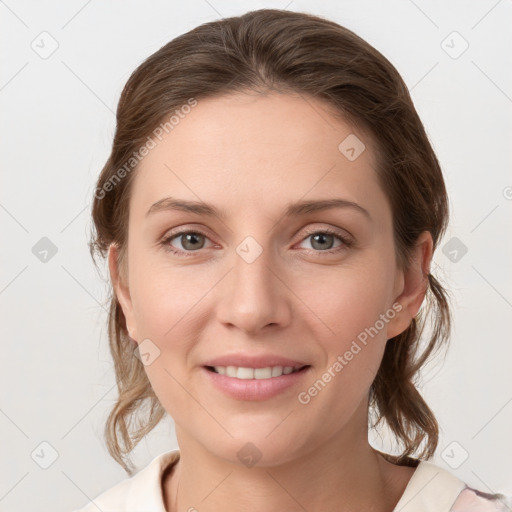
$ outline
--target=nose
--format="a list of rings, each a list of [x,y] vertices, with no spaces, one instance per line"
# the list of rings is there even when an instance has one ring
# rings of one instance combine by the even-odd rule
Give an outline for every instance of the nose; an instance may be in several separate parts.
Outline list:
[[[291,299],[293,295],[286,283],[282,270],[276,268],[276,264],[272,260],[269,250],[263,250],[253,261],[245,256],[244,251],[234,252],[232,269],[219,285],[216,306],[218,320],[226,326],[239,329],[250,335],[256,335],[264,328],[275,327],[273,329],[282,328],[289,324],[292,316],[291,311]]]

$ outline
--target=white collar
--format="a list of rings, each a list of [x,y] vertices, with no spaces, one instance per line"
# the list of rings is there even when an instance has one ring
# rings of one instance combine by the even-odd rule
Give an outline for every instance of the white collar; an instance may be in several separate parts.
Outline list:
[[[446,470],[428,461],[420,461],[408,483],[400,499],[393,510],[393,512],[449,512],[452,506],[460,493],[466,486],[464,482]]]
[[[86,507],[74,512],[97,512],[98,508],[103,512],[136,511],[153,512],[166,512],[164,504],[162,488],[162,476],[167,467],[178,460],[180,456],[179,450],[173,450],[161,454],[154,458],[148,465],[131,477],[122,481],[93,500]],[[393,512],[448,512],[462,490],[466,487],[465,483],[446,470],[432,463],[425,461],[420,461],[406,487]]]

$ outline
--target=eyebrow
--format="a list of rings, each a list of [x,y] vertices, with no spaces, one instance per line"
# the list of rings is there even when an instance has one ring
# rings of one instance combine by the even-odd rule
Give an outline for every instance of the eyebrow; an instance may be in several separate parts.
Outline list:
[[[216,216],[224,220],[228,217],[226,210],[216,208],[212,205],[199,201],[192,201],[166,197],[153,204],[146,213],[146,217],[153,213],[161,211],[180,211],[202,215],[211,217]],[[348,208],[363,214],[369,221],[373,220],[370,214],[365,208],[354,202],[339,198],[333,199],[303,201],[288,204],[284,213],[285,217],[297,216],[320,211],[336,208]]]

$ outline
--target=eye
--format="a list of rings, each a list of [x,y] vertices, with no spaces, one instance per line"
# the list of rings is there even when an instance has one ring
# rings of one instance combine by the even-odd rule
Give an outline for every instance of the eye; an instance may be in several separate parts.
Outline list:
[[[304,241],[311,240],[310,244],[314,252],[334,253],[352,246],[352,240],[338,232],[334,230],[325,228],[325,229],[312,231],[304,238],[302,244]],[[340,242],[338,245],[334,246],[336,239]]]
[[[206,234],[200,231],[190,230],[184,230],[180,232],[174,232],[165,237],[160,243],[166,251],[182,256],[194,256],[194,253],[199,251],[205,248],[205,242],[209,240]],[[336,253],[346,249],[352,245],[353,241],[348,237],[333,229],[325,228],[310,231],[301,243],[303,243],[310,238],[311,252],[315,253],[319,255]],[[338,239],[338,245],[334,245]]]
[[[192,253],[204,248],[205,244],[205,240],[209,240],[205,234],[198,231],[181,231],[183,232],[174,233],[164,238],[161,242],[165,249],[171,252],[182,255],[194,255]],[[176,247],[173,243],[179,244],[182,247]]]

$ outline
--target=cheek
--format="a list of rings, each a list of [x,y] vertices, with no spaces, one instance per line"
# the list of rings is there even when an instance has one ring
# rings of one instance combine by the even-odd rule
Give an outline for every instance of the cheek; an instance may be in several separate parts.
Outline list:
[[[298,295],[305,297],[308,308],[304,310],[302,317],[306,319],[307,329],[312,343],[317,343],[324,354],[326,371],[323,375],[322,380],[335,383],[333,387],[343,390],[341,401],[351,401],[356,396],[362,396],[371,384],[381,362],[387,339],[387,328],[396,313],[389,305],[389,279],[386,272],[376,264],[361,268],[341,269],[315,281],[314,286],[300,288],[297,284]],[[367,268],[374,269],[368,273]]]
[[[165,270],[155,269],[150,271],[140,272],[138,277],[132,282],[134,293],[132,297],[137,325],[137,329],[141,339],[149,339],[156,345],[158,356],[148,365],[144,369],[154,391],[165,410],[174,417],[183,418],[192,415],[190,394],[191,390],[188,382],[191,365],[190,352],[203,329],[201,310],[201,299],[204,295],[205,281],[200,288],[198,278],[187,279],[183,274],[174,270]],[[201,410],[193,410],[194,414],[201,414]]]
[[[389,302],[390,292],[389,272],[375,264],[368,263],[357,267],[347,267],[331,268],[329,272],[313,275],[308,279],[297,279],[292,285],[295,294],[302,299],[304,306],[299,302],[296,302],[306,316],[310,327],[314,325],[318,339],[331,339],[343,349],[344,344],[355,338],[360,334],[373,327],[390,306]],[[383,324],[379,322],[377,326],[380,337],[386,337],[386,330],[387,322]]]
[[[196,309],[206,292],[214,286],[217,280],[211,271],[207,272],[198,271],[193,265],[179,269],[163,264],[161,260],[153,263],[150,258],[146,259],[139,257],[133,264],[134,271],[130,276],[130,289],[134,312],[140,336],[162,340],[170,338],[176,339],[178,332],[190,327],[190,323],[196,314]]]
[[[312,416],[318,415],[326,420],[325,427],[335,429],[345,422],[366,399],[371,385],[381,363],[387,340],[386,329],[387,324],[381,315],[386,313],[384,294],[379,294],[379,289],[358,280],[351,281],[346,278],[334,295],[328,297],[324,294],[312,295],[312,299],[318,298],[316,312],[323,322],[316,322],[316,328],[311,330],[312,322],[308,324],[311,343],[316,345],[316,353],[322,354],[322,363],[316,372],[300,391],[299,401]],[[324,323],[329,326],[329,331],[325,328]]]

